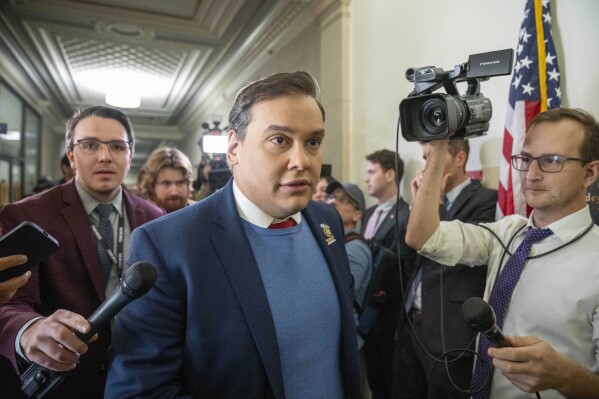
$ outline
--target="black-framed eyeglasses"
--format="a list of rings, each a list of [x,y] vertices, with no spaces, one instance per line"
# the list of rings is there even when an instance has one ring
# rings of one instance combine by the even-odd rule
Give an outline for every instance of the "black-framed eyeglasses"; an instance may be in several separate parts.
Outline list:
[[[513,155],[511,158],[513,168],[519,171],[528,171],[533,161],[537,161],[538,166],[541,171],[549,173],[555,173],[559,172],[563,169],[565,162],[570,160],[583,162],[584,163],[590,162],[589,160],[585,160],[580,158],[568,157],[553,154],[543,155],[538,157],[534,157],[529,155],[524,155]]]
[[[78,145],[83,154],[89,155],[93,155],[97,153],[102,149],[102,145],[106,145],[111,153],[114,155],[123,155],[127,153],[131,146],[131,142],[122,140],[103,141],[96,139],[91,138],[87,139],[81,139],[76,141],[73,145]]]

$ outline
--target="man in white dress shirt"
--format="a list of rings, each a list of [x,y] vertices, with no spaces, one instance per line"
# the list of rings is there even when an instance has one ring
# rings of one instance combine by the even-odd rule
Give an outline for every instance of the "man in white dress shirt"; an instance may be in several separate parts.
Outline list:
[[[432,142],[422,185],[413,204],[405,241],[426,256],[446,265],[460,263],[472,265],[487,264],[489,269],[484,299],[490,297],[502,269],[523,240],[528,227],[551,229],[552,234],[533,245],[518,281],[512,292],[502,329],[512,347],[490,348],[487,352],[494,366],[490,390],[490,398],[531,398],[530,393],[538,391],[543,399],[564,397],[599,398],[599,268],[596,263],[599,258],[599,228],[593,224],[586,200],[587,188],[599,177],[599,126],[595,118],[584,111],[571,109],[552,109],[540,114],[532,121],[520,154],[512,156],[512,165],[521,175],[521,187],[527,203],[533,210],[528,219],[518,215],[508,216],[497,222],[480,226],[462,223],[458,221],[440,222],[436,208],[443,184],[443,164],[448,140]]]

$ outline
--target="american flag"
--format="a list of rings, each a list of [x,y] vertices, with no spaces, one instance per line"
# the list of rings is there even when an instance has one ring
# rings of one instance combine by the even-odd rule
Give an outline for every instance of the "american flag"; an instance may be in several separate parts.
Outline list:
[[[527,0],[524,13],[524,18],[520,29],[514,69],[509,95],[500,168],[500,175],[497,212],[497,218],[516,213],[525,216],[529,213],[521,191],[519,173],[511,168],[510,159],[511,155],[520,153],[526,132],[530,122],[537,114],[551,108],[559,108],[561,104],[560,77],[555,47],[551,35],[551,23],[550,0]]]

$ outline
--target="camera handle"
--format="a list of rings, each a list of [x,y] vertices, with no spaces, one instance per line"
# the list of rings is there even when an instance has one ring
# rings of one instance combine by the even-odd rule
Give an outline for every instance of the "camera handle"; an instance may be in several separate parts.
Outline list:
[[[51,390],[62,382],[69,374],[69,372],[59,372],[48,369],[38,364],[32,364],[21,377],[22,385],[22,391],[30,398],[41,399]]]

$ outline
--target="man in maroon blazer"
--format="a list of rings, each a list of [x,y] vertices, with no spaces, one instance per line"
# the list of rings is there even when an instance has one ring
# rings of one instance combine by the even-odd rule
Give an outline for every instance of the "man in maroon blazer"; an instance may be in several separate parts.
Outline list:
[[[86,320],[118,286],[118,280],[124,268],[129,236],[133,229],[164,214],[163,210],[128,192],[121,186],[129,169],[133,153],[134,135],[129,119],[120,111],[105,107],[90,107],[79,111],[67,122],[66,140],[67,154],[76,173],[75,178],[66,183],[3,208],[0,214],[0,227],[5,233],[25,220],[33,221],[59,241],[59,250],[33,269],[27,284],[20,288],[12,299],[0,306],[0,352],[15,364],[32,362],[57,371],[72,371],[62,384],[45,397],[76,398],[103,398],[106,373],[105,363],[110,339],[110,330],[100,331],[96,340],[92,339],[89,343],[81,341],[73,331],[87,332],[92,327]],[[102,246],[93,230],[100,231],[106,244]],[[99,215],[102,207],[109,209],[104,216]]]

